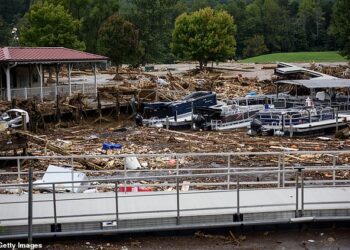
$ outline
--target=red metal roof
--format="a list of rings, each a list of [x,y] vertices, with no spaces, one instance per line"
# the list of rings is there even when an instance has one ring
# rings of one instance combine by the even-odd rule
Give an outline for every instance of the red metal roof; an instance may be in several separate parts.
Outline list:
[[[79,51],[71,49],[60,47],[4,47],[0,49],[0,62],[50,62],[54,61],[57,62],[61,61],[66,62],[89,61],[105,61],[109,58],[102,56],[98,55]]]

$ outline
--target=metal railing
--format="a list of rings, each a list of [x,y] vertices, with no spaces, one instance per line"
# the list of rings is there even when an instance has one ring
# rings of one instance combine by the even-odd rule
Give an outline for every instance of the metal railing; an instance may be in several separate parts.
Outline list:
[[[55,100],[56,96],[58,95],[63,97],[65,96],[69,96],[70,90],[69,85],[57,85],[59,86],[52,85],[54,86],[43,87],[43,98],[49,100]],[[30,88],[19,88],[11,89],[11,96],[14,98],[19,99],[23,99],[27,100],[27,99],[35,97],[40,98],[41,92],[41,88],[39,87],[34,87]],[[81,82],[83,83],[75,84],[71,84],[71,93],[78,92],[88,95],[95,95],[96,93],[96,89],[94,84]]]
[[[248,206],[240,204],[241,192],[248,189],[257,189],[261,188],[268,189],[282,189],[295,187],[295,201],[287,204],[272,204],[266,206],[293,206],[295,215],[289,219],[302,218],[307,207],[314,204],[305,200],[304,189],[316,187],[320,188],[328,186],[337,187],[350,187],[350,178],[337,180],[337,173],[343,171],[350,172],[350,166],[346,164],[338,165],[339,157],[349,155],[350,151],[287,151],[283,152],[252,152],[167,154],[104,155],[44,156],[1,157],[0,160],[17,160],[17,171],[11,172],[2,172],[1,175],[16,174],[19,178],[24,176],[28,177],[28,183],[22,183],[0,184],[0,189],[20,189],[28,192],[28,201],[10,201],[0,202],[0,212],[3,205],[28,203],[28,217],[2,219],[2,221],[21,221],[28,220],[28,236],[29,242],[33,235],[32,226],[34,221],[48,219],[52,221],[55,229],[45,234],[51,236],[63,234],[59,229],[60,220],[75,217],[113,216],[116,226],[115,230],[119,230],[120,215],[146,214],[175,213],[176,226],[186,226],[181,222],[182,214],[188,211],[195,211],[229,209],[235,214],[235,223],[242,223],[241,211]],[[67,160],[71,162],[72,172],[74,168],[74,159],[105,158],[113,159],[129,157],[147,158],[162,157],[176,159],[176,167],[160,169],[150,171],[146,169],[132,170],[125,169],[119,170],[81,171],[87,173],[118,173],[122,176],[107,178],[103,177],[87,180],[74,180],[73,175],[71,180],[59,182],[33,183],[33,175],[43,173],[38,171],[34,172],[30,171],[25,172],[21,171],[21,162],[32,160]],[[154,211],[141,210],[136,212],[120,211],[119,203],[128,197],[142,197],[146,195],[126,194],[127,187],[172,187],[174,192],[149,192],[147,196],[176,195],[176,205],[173,209]],[[195,194],[200,193],[195,187],[217,186],[220,188],[209,192],[236,192],[235,205],[228,207],[205,207],[190,209],[181,208],[180,199],[183,195],[191,193]],[[115,199],[115,210],[108,213],[102,213],[67,215],[60,215],[57,209],[57,203],[69,200],[84,200],[84,199],[93,201],[99,199]],[[56,192],[58,187],[72,185],[72,192],[77,184],[83,184],[86,188],[101,186],[107,187],[108,191],[105,196],[78,198],[73,197],[57,199]],[[211,167],[197,167],[193,166],[185,168],[180,166],[180,159],[186,157],[195,158],[214,157],[216,162],[219,158],[225,158],[227,165],[215,168]],[[300,155],[323,155],[331,158],[330,164],[320,166],[293,164],[287,166],[286,161],[289,156],[296,156]],[[232,164],[235,157],[247,157],[264,157],[277,158],[274,166],[261,166],[252,168],[247,166],[240,167]],[[33,207],[34,203],[47,203],[53,208],[52,216],[33,217]],[[52,195],[51,199],[32,199],[37,196],[32,192],[44,185],[51,185]],[[306,179],[306,175],[321,172],[332,173],[329,180],[320,180],[316,178]],[[267,181],[252,180],[246,181],[247,177],[254,177],[264,174],[275,176],[275,180]],[[151,171],[151,175],[127,177],[132,172],[146,173]],[[341,202],[327,202],[327,204],[349,204],[350,200],[345,200]],[[186,184],[193,188],[188,191],[180,191]],[[190,184],[181,182],[185,180],[191,180]],[[107,194],[112,192],[116,195],[112,196]],[[260,204],[248,207],[260,207]],[[287,176],[293,177],[288,179]]]

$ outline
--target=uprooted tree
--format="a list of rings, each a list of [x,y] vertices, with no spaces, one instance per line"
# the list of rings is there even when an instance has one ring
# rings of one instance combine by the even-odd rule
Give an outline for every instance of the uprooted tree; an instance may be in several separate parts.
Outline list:
[[[172,46],[174,53],[183,58],[187,59],[191,59],[199,61],[201,70],[205,64],[206,66],[208,61],[220,61],[231,58],[235,55],[236,47],[236,42],[235,37],[236,31],[236,27],[234,23],[233,17],[229,15],[226,11],[215,11],[210,8],[205,8],[191,14],[185,13],[181,15],[176,19],[175,26],[173,33]]]

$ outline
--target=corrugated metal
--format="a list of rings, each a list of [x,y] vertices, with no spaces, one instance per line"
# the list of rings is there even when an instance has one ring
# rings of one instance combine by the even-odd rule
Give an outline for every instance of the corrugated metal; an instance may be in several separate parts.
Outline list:
[[[108,59],[107,57],[75,50],[61,47],[5,47],[0,49],[0,61],[34,62],[57,61],[104,61]]]

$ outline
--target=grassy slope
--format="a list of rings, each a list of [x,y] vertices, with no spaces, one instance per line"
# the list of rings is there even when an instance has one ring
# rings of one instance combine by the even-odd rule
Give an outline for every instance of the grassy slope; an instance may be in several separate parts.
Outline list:
[[[343,62],[347,60],[335,51],[326,51],[324,52],[300,52],[280,53],[276,53],[264,55],[259,56],[245,59],[240,62],[247,63],[263,63],[286,62]]]

